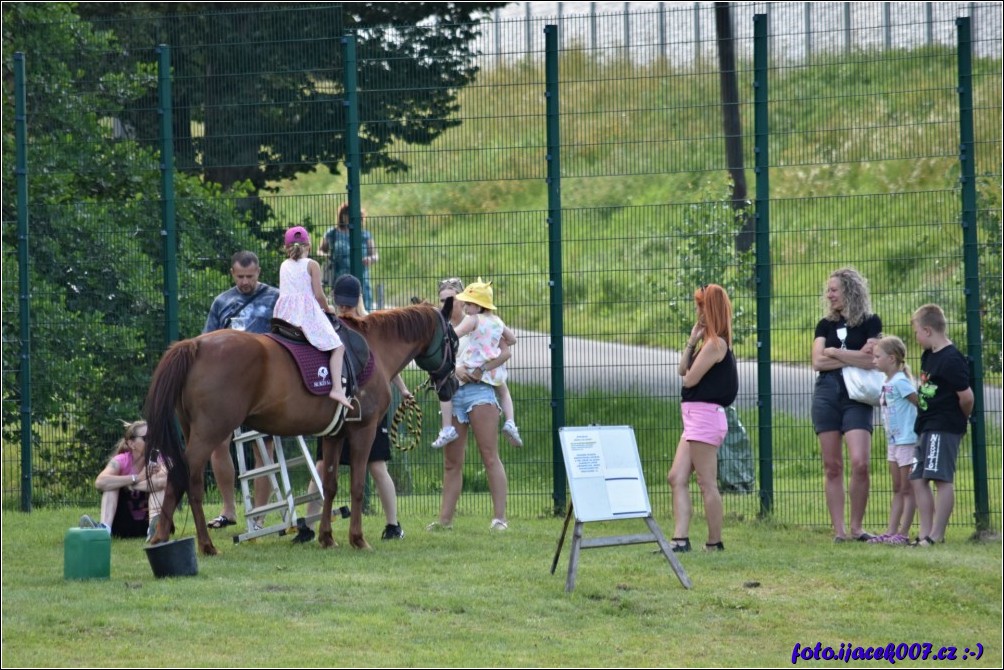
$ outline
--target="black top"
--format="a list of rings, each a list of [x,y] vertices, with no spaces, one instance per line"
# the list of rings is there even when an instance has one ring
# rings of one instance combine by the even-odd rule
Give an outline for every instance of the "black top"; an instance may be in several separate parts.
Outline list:
[[[848,327],[845,320],[834,321],[824,318],[819,321],[816,327],[814,339],[821,337],[825,338],[824,347],[830,347],[843,348],[856,351],[863,348],[868,339],[881,336],[882,324],[880,317],[874,313],[866,317],[858,326]],[[841,328],[847,328],[847,333],[844,340],[840,339],[838,331]]]
[[[833,321],[826,318],[821,319],[816,326],[814,338],[824,337],[824,347],[844,348],[848,350],[857,351],[862,350],[868,339],[881,337],[882,323],[880,317],[872,313],[856,326],[848,327],[845,320]],[[820,371],[818,375],[839,374],[840,383],[844,384],[841,368],[836,370]],[[841,328],[846,328],[847,332],[843,340],[839,338]]]
[[[960,408],[957,393],[969,388],[969,362],[954,345],[949,345],[936,352],[924,350],[921,359],[920,386],[918,390],[918,411],[914,432],[935,431],[957,434],[965,434],[968,420]]]
[[[722,360],[714,364],[694,387],[682,387],[682,400],[686,401],[714,403],[726,407],[733,403],[738,393],[738,381],[737,364],[732,350],[729,348]]]

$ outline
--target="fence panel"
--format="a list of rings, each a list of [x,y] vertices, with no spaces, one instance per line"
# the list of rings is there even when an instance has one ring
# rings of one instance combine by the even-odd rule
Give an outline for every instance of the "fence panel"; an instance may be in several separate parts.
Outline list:
[[[1000,5],[896,5],[888,16],[880,4],[734,3],[736,104],[743,166],[727,158],[713,4],[629,3],[603,13],[585,3],[537,3],[475,26],[372,26],[357,30],[362,191],[354,195],[343,182],[346,123],[342,39],[350,24],[339,5],[275,7],[157,17],[105,17],[94,24],[120,38],[75,56],[105,78],[69,80],[61,92],[31,78],[31,64],[46,52],[28,52],[31,191],[73,194],[32,200],[30,239],[59,253],[32,253],[34,448],[35,504],[95,504],[91,482],[118,434],[114,420],[137,416],[150,373],[164,347],[155,46],[171,46],[179,285],[180,336],[198,335],[213,297],[231,285],[227,267],[233,251],[250,248],[262,258],[262,282],[278,284],[279,233],[290,225],[305,225],[317,239],[333,226],[338,206],[358,196],[381,260],[369,270],[377,309],[407,304],[413,296],[435,301],[437,282],[446,277],[493,280],[500,315],[520,336],[509,365],[517,418],[527,449],[504,450],[513,517],[553,512],[552,403],[565,403],[567,422],[634,425],[652,501],[661,515],[671,508],[665,476],[680,436],[676,358],[691,325],[693,290],[713,280],[726,286],[735,303],[735,348],[742,361],[738,410],[756,450],[762,418],[756,409],[756,276],[742,234],[756,208],[733,209],[733,200],[751,200],[756,178],[769,177],[771,198],[773,430],[774,512],[781,521],[827,527],[819,449],[808,413],[813,385],[809,351],[825,279],[837,267],[854,264],[871,282],[873,304],[887,331],[905,339],[915,371],[920,357],[908,325],[914,307],[933,300],[946,308],[954,341],[966,342],[960,214],[958,80],[954,18],[960,11],[976,18],[974,93],[986,368],[992,369],[987,415],[992,524],[1000,527],[1001,479],[1000,315]],[[551,389],[544,25],[558,23],[565,389]],[[769,14],[771,57],[769,76],[770,167],[766,175],[753,172],[752,14]],[[393,458],[402,513],[432,516],[438,509],[443,457],[424,447]],[[4,209],[4,386],[15,389],[18,317],[10,287],[18,285],[12,213]],[[4,396],[3,505],[16,505],[20,483],[18,398]],[[881,427],[875,429],[871,459],[872,495],[865,526],[884,526],[889,487]],[[481,460],[469,449],[460,513],[486,514],[490,507]],[[954,524],[967,526],[974,499],[968,438],[962,453]],[[759,512],[756,495],[726,496],[726,513],[747,519]],[[424,396],[423,446],[438,430],[438,402]],[[408,60],[386,48],[393,43],[422,44],[426,57]],[[446,37],[457,30],[473,34],[469,54],[453,49]],[[80,107],[94,109],[71,134],[64,123]],[[116,73],[130,82],[117,96],[107,93]],[[746,195],[732,192],[729,174],[746,178]],[[410,367],[404,377],[413,389],[423,376]],[[105,180],[98,172],[109,165],[122,168]]]

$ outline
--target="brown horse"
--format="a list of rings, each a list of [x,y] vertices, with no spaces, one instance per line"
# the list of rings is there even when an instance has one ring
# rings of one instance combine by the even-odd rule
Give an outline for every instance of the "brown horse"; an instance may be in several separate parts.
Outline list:
[[[159,449],[169,466],[169,480],[153,544],[166,541],[173,530],[173,512],[187,490],[201,553],[211,555],[218,553],[208,534],[203,507],[205,466],[213,450],[242,425],[266,434],[285,436],[316,434],[327,428],[334,415],[336,402],[329,397],[313,395],[306,390],[293,359],[285,349],[267,336],[232,330],[219,330],[173,344],[158,363],[146,399],[144,413],[148,423],[147,454]],[[352,547],[369,548],[363,537],[361,519],[365,472],[370,449],[378,426],[390,403],[390,380],[414,359],[438,384],[452,374],[455,354],[447,304],[442,312],[427,303],[377,312],[360,319],[344,318],[347,325],[364,336],[374,357],[374,372],[356,392],[359,409],[348,412],[351,418],[361,411],[361,420],[346,422],[335,436],[323,439],[323,477],[324,499],[318,541],[327,548],[334,545],[331,529],[331,509],[336,490],[339,459],[343,440],[347,439],[351,455],[351,515],[349,538]],[[185,444],[184,452],[173,423],[177,414]]]

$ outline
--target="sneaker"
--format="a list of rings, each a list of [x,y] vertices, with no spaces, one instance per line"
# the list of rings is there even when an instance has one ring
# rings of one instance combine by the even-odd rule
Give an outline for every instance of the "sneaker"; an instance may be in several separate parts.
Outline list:
[[[513,421],[510,420],[505,422],[502,431],[505,437],[513,447],[519,448],[523,446],[523,442],[521,438],[517,427]]]
[[[889,536],[885,543],[896,545],[904,545],[909,544],[910,541],[908,537],[901,534],[894,534],[896,535]]]
[[[444,446],[457,439],[459,436],[456,430],[453,426],[451,426],[441,429],[436,439],[432,444],[432,448],[437,449],[443,448]]]
[[[426,530],[430,532],[451,531],[452,529],[452,524],[444,524],[438,521],[434,521],[426,526]]]
[[[146,538],[146,542],[149,543],[152,539],[156,531],[159,520],[159,515],[155,515],[155,516],[151,518],[149,523],[148,530]]]
[[[382,534],[382,540],[403,539],[405,535],[404,532],[399,523],[397,524],[387,524]]]
[[[508,529],[508,525],[506,521],[501,519],[495,518],[491,523],[490,527],[490,531],[496,532],[505,531]]]
[[[85,514],[80,517],[78,525],[81,528],[87,529],[91,529],[98,528],[99,524],[93,520],[93,518],[89,515]]]
[[[292,543],[308,543],[313,541],[316,535],[315,531],[308,526],[304,525],[298,528],[297,535],[293,538]]]
[[[894,536],[886,534],[880,534],[882,535],[874,536],[867,540],[867,543],[872,544],[878,544],[889,543],[890,538]]]

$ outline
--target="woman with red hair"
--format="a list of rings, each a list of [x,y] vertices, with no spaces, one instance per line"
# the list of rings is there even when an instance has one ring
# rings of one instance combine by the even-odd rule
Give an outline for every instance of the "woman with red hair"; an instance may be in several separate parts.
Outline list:
[[[733,403],[738,393],[738,377],[736,360],[732,350],[732,307],[726,291],[719,285],[709,283],[694,292],[697,319],[680,359],[678,371],[682,379],[682,398],[681,407],[684,429],[667,479],[672,489],[675,527],[671,545],[674,552],[690,552],[689,527],[692,508],[688,489],[691,472],[695,472],[703,498],[708,528],[707,551],[724,551],[721,535],[723,520],[723,508],[717,484],[717,451],[728,431],[725,408]]]

